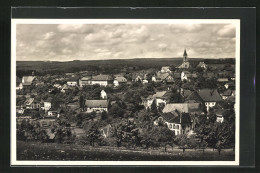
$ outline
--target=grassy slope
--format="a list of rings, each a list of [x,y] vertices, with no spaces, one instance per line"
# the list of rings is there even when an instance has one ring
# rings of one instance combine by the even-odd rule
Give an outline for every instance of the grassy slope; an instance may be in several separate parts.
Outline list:
[[[76,145],[54,144],[45,144],[29,142],[27,143],[21,141],[17,141],[17,160],[74,160],[96,161],[100,160],[105,161],[194,161],[233,161],[235,155],[232,150],[226,150],[221,152],[221,155],[218,155],[217,151],[212,151],[212,149],[207,149],[204,154],[201,150],[187,150],[183,154],[181,149],[174,149],[168,148],[168,152],[164,154],[163,149],[159,150],[143,150],[141,149],[129,150],[121,148],[120,150],[111,147],[95,148],[87,146]]]

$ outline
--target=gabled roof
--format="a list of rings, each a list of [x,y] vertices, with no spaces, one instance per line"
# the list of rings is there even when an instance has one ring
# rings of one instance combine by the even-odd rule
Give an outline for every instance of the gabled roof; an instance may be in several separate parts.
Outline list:
[[[220,82],[228,82],[229,81],[228,78],[218,78],[217,81]]]
[[[198,112],[198,113],[202,111],[202,108],[200,103],[169,103],[171,104],[166,104],[162,112],[164,113],[177,111],[186,113],[197,112]]]
[[[30,83],[30,85],[35,78],[35,76],[23,76],[23,83]]]
[[[91,80],[91,76],[85,76],[87,77],[83,77],[82,76],[81,81],[87,81]]]
[[[133,80],[137,78],[146,79],[146,73],[142,72],[138,73],[134,73],[132,76],[132,78]]]
[[[170,92],[166,91],[157,91],[154,95],[147,97],[150,98],[155,98],[153,99],[158,98],[167,98],[170,94]]]
[[[231,96],[232,94],[232,90],[226,90],[221,94],[224,96]]]
[[[221,96],[220,95],[216,89],[202,89],[198,91],[199,96],[201,97],[204,102],[217,102],[222,100]]]
[[[33,103],[34,99],[35,98],[30,98],[26,99],[27,100],[23,103],[26,105],[31,105]]]
[[[77,77],[72,77],[67,80],[69,82],[78,82],[79,78]]]
[[[187,53],[185,48],[183,56],[187,56]]]
[[[123,83],[123,82],[127,82],[127,79],[125,77],[121,76],[117,76],[116,78],[115,76],[115,80],[117,80],[120,84],[120,82]]]
[[[93,76],[92,79],[92,81],[108,81],[113,80],[113,77],[109,75],[96,75],[98,76]]]
[[[185,100],[185,102],[194,101],[196,101],[193,103],[199,103],[203,101],[196,91],[193,91]]]
[[[107,100],[86,100],[85,105],[89,108],[107,108],[108,104]]]
[[[167,122],[170,123],[184,124],[185,123],[191,123],[191,118],[189,114],[187,113],[181,113],[177,111],[172,112],[166,113],[165,113],[160,116]]]

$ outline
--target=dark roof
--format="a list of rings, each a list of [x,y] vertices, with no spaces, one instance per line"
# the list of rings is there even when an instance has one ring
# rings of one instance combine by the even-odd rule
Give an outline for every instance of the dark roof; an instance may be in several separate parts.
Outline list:
[[[180,113],[177,111],[173,111],[175,112],[165,113],[160,116],[167,122],[172,123],[184,124],[182,123],[191,123],[191,118],[189,114],[187,113]]]
[[[203,101],[202,99],[196,91],[194,91],[185,99],[185,102],[194,101],[196,102],[194,103],[199,103]]]
[[[179,73],[174,73],[173,76],[173,78],[178,79],[182,78],[181,77],[181,74]]]
[[[221,94],[224,96],[231,96],[232,95],[232,91],[230,90],[226,90]]]
[[[201,104],[199,103],[168,103],[170,104],[166,104],[163,110],[163,113],[172,112],[176,111],[176,110],[180,112],[189,113],[195,112],[200,113],[202,110]]]
[[[102,108],[107,108],[108,104],[107,100],[86,100],[85,105],[89,108],[99,108],[97,107]]]
[[[221,96],[220,95],[216,89],[202,89],[198,91],[199,96],[201,97],[203,101],[208,102],[217,102],[222,100]]]
[[[93,76],[92,79],[92,81],[109,81],[113,80],[113,77],[109,75],[96,75],[98,76]]]
[[[72,77],[70,78],[66,81],[73,82],[78,82],[79,78],[77,77]]]

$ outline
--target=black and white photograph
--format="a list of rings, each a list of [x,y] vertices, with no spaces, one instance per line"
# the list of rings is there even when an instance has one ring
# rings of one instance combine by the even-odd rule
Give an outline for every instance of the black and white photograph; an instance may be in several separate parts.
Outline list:
[[[240,19],[104,19],[12,19],[12,50],[11,125],[11,165],[239,165],[239,129],[240,35]]]

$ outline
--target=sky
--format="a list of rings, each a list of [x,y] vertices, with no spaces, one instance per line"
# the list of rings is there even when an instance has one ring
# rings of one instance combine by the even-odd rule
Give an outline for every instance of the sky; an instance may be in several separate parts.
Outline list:
[[[139,58],[175,58],[183,56],[184,49],[187,50],[188,57],[193,58],[235,58],[235,44],[236,40],[235,33],[235,24],[17,24],[16,29],[16,61],[61,61],[84,60],[126,59]]]

